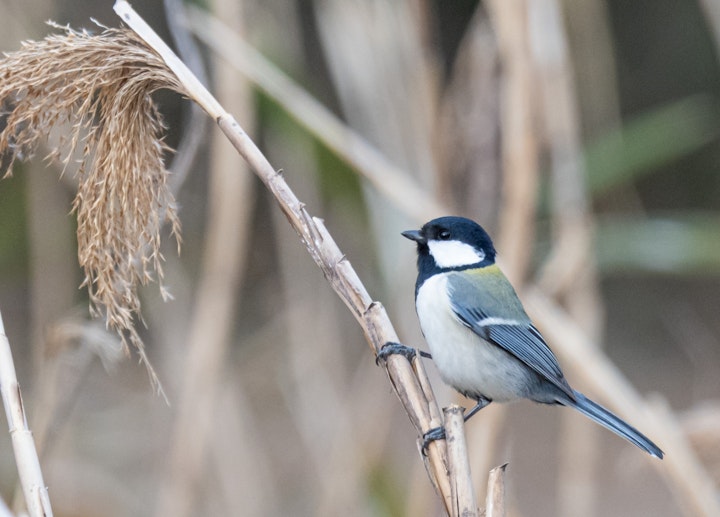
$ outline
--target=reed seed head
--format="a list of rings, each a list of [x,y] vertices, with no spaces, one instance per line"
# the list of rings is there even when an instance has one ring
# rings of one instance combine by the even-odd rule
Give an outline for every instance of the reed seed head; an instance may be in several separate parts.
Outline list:
[[[43,143],[50,150],[46,158],[61,162],[64,172],[71,169],[77,175],[79,187],[73,202],[73,211],[77,217],[78,258],[85,275],[83,284],[89,291],[91,314],[105,318],[107,326],[121,335],[126,351],[133,345],[146,365],[156,389],[161,389],[136,328],[136,322],[142,318],[138,287],[163,277],[160,235],[165,220],[180,246],[180,225],[163,158],[169,150],[163,140],[164,125],[151,94],[160,89],[170,89],[183,94],[182,87],[160,58],[129,30],[100,27],[97,34],[52,25],[63,31],[39,41],[24,41],[20,50],[4,54],[0,65],[0,151],[3,155],[1,174],[9,175],[14,160],[32,157]]]

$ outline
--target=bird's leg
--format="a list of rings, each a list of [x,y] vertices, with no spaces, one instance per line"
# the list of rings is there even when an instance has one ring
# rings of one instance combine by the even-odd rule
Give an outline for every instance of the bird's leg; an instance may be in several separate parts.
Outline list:
[[[410,361],[419,353],[421,357],[432,358],[431,354],[394,342],[386,342],[376,356],[376,364],[380,365],[380,360],[385,361],[391,355],[397,354],[402,355]]]
[[[491,403],[491,400],[481,396],[482,397],[476,398],[477,402],[475,406],[471,408],[469,412],[464,415],[464,421],[466,422],[473,416],[482,409]]]
[[[441,439],[445,439],[446,435],[444,427],[441,426],[431,429],[423,435],[422,451],[423,455],[427,455],[427,446],[433,441]],[[477,398],[477,402],[465,416],[464,414],[464,421],[466,422],[479,411],[491,403],[491,400],[481,396]]]

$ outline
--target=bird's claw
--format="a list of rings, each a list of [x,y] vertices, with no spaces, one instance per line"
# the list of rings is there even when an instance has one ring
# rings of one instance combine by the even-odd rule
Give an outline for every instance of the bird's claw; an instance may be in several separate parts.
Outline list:
[[[421,449],[423,456],[427,456],[428,447],[431,442],[438,440],[445,439],[446,437],[446,432],[443,426],[433,428],[426,432],[423,436],[423,440]]]
[[[412,361],[414,357],[418,354],[422,357],[426,357],[431,358],[431,355],[425,352],[420,351],[414,348],[394,342],[386,342],[376,356],[376,364],[379,365],[381,361],[386,361],[389,356],[398,354],[404,356],[408,361]]]

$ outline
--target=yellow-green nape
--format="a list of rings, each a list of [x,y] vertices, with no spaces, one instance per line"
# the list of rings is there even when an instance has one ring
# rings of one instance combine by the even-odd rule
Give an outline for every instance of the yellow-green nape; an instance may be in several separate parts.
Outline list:
[[[497,276],[505,279],[505,276],[498,266],[494,263],[489,265],[465,270],[464,269],[463,273],[476,276]]]

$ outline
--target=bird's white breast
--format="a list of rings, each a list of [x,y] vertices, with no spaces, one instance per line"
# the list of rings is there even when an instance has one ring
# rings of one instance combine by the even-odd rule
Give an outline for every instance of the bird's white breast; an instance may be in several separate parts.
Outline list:
[[[507,401],[522,397],[529,380],[527,368],[499,347],[482,339],[458,319],[450,305],[447,286],[448,274],[437,274],[425,281],[418,291],[416,302],[416,308],[422,331],[428,344],[435,363],[443,380],[461,392],[480,395],[495,401]]]

